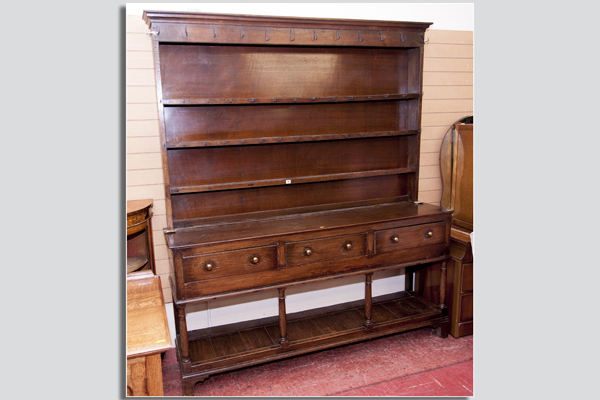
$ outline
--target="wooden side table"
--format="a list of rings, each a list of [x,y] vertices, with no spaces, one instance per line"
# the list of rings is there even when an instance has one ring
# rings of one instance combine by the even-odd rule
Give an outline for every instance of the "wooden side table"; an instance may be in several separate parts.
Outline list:
[[[151,271],[145,271],[127,277],[127,396],[163,396],[163,386],[161,360],[161,354],[172,347],[164,303],[160,280],[158,276],[153,275]]]
[[[127,274],[143,270],[150,270],[156,275],[154,256],[152,233],[152,226],[151,222],[153,202],[152,200],[133,200],[127,202]]]

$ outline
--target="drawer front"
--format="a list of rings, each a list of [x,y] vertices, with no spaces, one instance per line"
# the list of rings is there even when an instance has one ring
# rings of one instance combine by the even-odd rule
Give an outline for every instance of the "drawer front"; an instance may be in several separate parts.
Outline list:
[[[287,263],[288,267],[315,263],[339,259],[357,257],[366,255],[366,234],[358,234],[356,235],[349,235],[290,243],[286,244]]]
[[[442,243],[445,241],[446,227],[445,222],[438,223],[426,224],[379,231],[375,233],[376,251],[377,254],[395,251],[407,248]]]
[[[240,275],[251,274],[262,271],[273,270],[277,268],[277,246],[266,246],[261,247],[207,254],[183,258],[184,281],[185,283]]]

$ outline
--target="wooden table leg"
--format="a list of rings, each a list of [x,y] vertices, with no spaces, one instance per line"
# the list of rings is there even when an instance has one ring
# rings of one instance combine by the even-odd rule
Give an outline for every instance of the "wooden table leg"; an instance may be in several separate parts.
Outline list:
[[[441,267],[440,288],[440,295],[439,306],[442,310],[446,308],[445,302],[446,300],[446,296],[447,274],[447,261],[443,261]]]
[[[285,296],[285,292],[286,288],[278,288],[279,294],[279,316],[280,338],[279,342],[282,348],[285,348],[289,346],[289,343],[287,339],[287,328],[286,311]]]
[[[185,308],[185,304],[183,305],[177,305],[177,320],[179,336],[179,352],[181,359],[182,364],[190,365],[189,350],[189,346],[187,328]]]
[[[372,273],[366,273],[365,276],[365,322],[364,324],[367,329],[373,329],[373,324],[371,320],[372,316]]]
[[[441,266],[440,289],[440,295],[439,306],[442,311],[443,316],[447,314],[446,297],[447,273],[447,261],[443,261]],[[449,332],[450,326],[450,322],[448,322],[436,327],[436,333],[438,337],[443,338],[447,338]]]
[[[161,358],[161,354],[154,354],[156,355],[147,356],[146,359],[147,386],[148,392],[148,396],[164,396],[163,387],[162,369]]]

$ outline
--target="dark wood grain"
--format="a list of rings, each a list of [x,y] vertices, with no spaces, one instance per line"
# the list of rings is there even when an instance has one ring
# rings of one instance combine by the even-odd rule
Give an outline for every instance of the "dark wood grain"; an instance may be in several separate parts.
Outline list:
[[[288,335],[288,331],[287,329],[288,325],[286,312],[285,291],[285,287],[278,288],[279,295],[278,299],[279,305],[279,342],[281,347],[284,348],[288,347],[289,343]]]
[[[318,142],[206,148],[176,149],[169,151],[169,167],[172,192],[183,193],[186,187],[193,188],[202,185],[201,190],[222,190],[228,188],[245,188],[257,186],[286,184],[287,179],[293,184],[321,180],[331,180],[354,177],[375,176],[387,173],[400,173],[402,168],[417,167],[406,164],[408,137],[388,137],[369,140],[361,139],[348,141]],[[230,160],[223,168],[215,168],[223,160]]]
[[[450,253],[453,259],[449,262],[448,275],[447,296],[448,314],[450,318],[450,333],[455,337],[473,334],[473,260],[472,247],[470,235],[473,229],[473,124],[463,124],[462,120],[452,125],[444,138],[440,151],[440,164],[443,187],[441,204],[446,207],[456,209],[452,219]]]
[[[399,106],[407,102],[385,101],[370,102],[309,104],[264,104],[233,106],[209,106],[165,107],[165,117],[167,125],[167,141],[170,146],[180,143],[210,141],[245,140],[248,144],[253,143],[253,139],[288,138],[307,140],[314,136],[365,134],[371,132],[395,132],[409,129],[405,118],[401,118],[401,110]]]
[[[446,242],[447,238],[445,234],[446,223],[420,225],[380,231],[375,232],[376,252],[383,253],[412,247]]]
[[[365,321],[362,314],[355,309],[347,310],[346,311],[338,312],[334,314],[337,319],[349,330],[359,328],[363,325]]]
[[[276,246],[266,246],[263,247],[231,251],[184,258],[184,282],[190,282],[215,279],[235,275],[257,273],[262,271],[273,270],[277,269],[277,250]],[[210,264],[210,270],[206,267]]]
[[[217,356],[212,346],[210,338],[206,338],[204,339],[190,341],[190,357],[194,362],[208,360],[213,359]]]
[[[448,291],[448,314],[450,318],[450,334],[455,337],[459,337],[473,334],[473,276],[474,268],[471,243],[464,243],[452,238],[451,242],[450,253],[452,257],[448,264],[448,283],[447,287]]]
[[[453,207],[455,211],[453,220],[453,224],[463,228],[473,230],[473,124],[460,124],[456,126],[456,162],[455,183],[456,187],[453,198]]]
[[[351,48],[295,47],[219,46],[160,44],[163,99],[194,98],[247,98],[337,96],[407,93],[407,52],[397,49],[381,49],[371,48],[358,52]]]
[[[265,17],[186,13],[146,12],[144,16],[153,38],[167,215],[167,244],[173,256],[173,295],[177,315],[178,349],[185,395],[193,394],[193,385],[212,374],[425,326],[435,327],[442,337],[448,333],[448,319],[444,314],[444,279],[438,279],[434,291],[441,295],[442,304],[406,293],[372,300],[372,273],[392,269],[422,271],[448,259],[451,212],[436,206],[413,204],[418,197],[424,32],[428,23]],[[184,306],[210,300],[267,290],[278,291],[278,316],[199,330],[188,335]],[[287,287],[355,275],[366,275],[364,300],[287,315],[285,293]],[[398,243],[388,241],[397,233]],[[414,288],[419,292],[422,276]]]
[[[372,273],[366,273],[365,276],[365,306],[364,310],[365,320],[364,324],[367,329],[373,329],[372,312]]]
[[[361,201],[368,202],[377,198],[382,203],[388,202],[391,197],[406,194],[406,175],[386,175],[369,178],[365,178],[273,186],[222,191],[172,195],[173,221],[207,217],[247,214],[259,212],[283,210],[304,206],[311,206],[316,207],[328,204],[327,209],[337,209],[336,203]],[[242,215],[237,219],[243,219]]]
[[[227,242],[226,248],[236,245],[231,242],[234,237],[238,240],[258,239],[268,237],[274,238],[280,236],[288,237],[296,233],[304,240],[309,232],[316,237],[324,237],[339,236],[330,232],[339,229],[343,232],[362,232],[364,226],[377,226],[379,230],[401,227],[414,226],[417,219],[421,223],[427,223],[443,221],[450,216],[451,212],[429,204],[415,204],[407,201],[390,204],[385,204],[347,209],[338,209],[321,212],[301,214],[254,220],[244,220],[233,223],[201,225],[180,229],[176,235],[166,235],[168,247],[177,250],[185,250],[184,255],[209,253],[203,245],[209,245],[215,249],[217,244]],[[291,237],[288,241],[297,241]]]
[[[241,331],[240,334],[245,346],[248,350],[252,350],[272,346],[276,345],[275,344],[270,337],[266,330],[262,327],[254,329]]]
[[[385,307],[389,310],[395,315],[399,318],[404,318],[413,316],[419,314],[421,310],[413,306],[407,301],[393,301],[385,303]]]
[[[320,262],[347,258],[358,257],[366,255],[366,234],[360,234],[358,235],[349,235],[330,238],[288,243],[286,251],[287,257],[287,264],[289,267]]]
[[[381,254],[368,258],[364,257],[344,258],[297,266],[276,270],[267,270],[256,273],[251,273],[212,279],[209,286],[205,281],[190,282],[184,285],[181,292],[185,298],[207,298],[223,297],[219,294],[227,295],[233,292],[241,292],[245,290],[264,290],[268,288],[274,288],[278,285],[295,285],[303,283],[329,279],[333,277],[351,276],[363,273],[368,269],[381,270],[392,268],[400,260],[407,263],[417,263],[423,260],[433,260],[444,258],[447,251],[445,244],[415,247]]]
[[[361,23],[349,25],[336,22],[327,28],[314,28],[314,22],[286,20],[282,22],[287,28],[278,27],[270,21],[267,23],[261,22],[261,27],[255,27],[248,24],[247,15],[236,19],[235,25],[228,25],[220,20],[218,25],[206,25],[154,24],[153,31],[158,41],[170,43],[195,43],[269,45],[335,47],[345,46],[374,47],[387,47],[394,48],[401,47],[412,48],[422,46],[424,42],[424,36],[420,33],[426,24],[395,26],[390,29],[389,21],[381,21],[376,28],[371,24],[366,25]],[[321,26],[322,22],[318,20],[317,24]],[[307,22],[311,28],[305,28]]]
[[[211,337],[212,346],[215,352],[216,357],[221,357],[239,353],[244,352],[247,350],[241,337],[239,333],[235,331],[235,333]]]
[[[363,308],[349,305],[353,303],[343,306],[347,310],[339,313],[335,310],[340,306],[333,306],[320,309],[318,315],[309,315],[298,319],[294,313],[289,316],[288,327],[289,331],[288,336],[291,348],[297,347],[310,346],[310,339],[318,337],[324,338],[346,331],[356,331],[364,322]],[[374,298],[373,309],[377,320],[376,329],[391,324],[407,317],[407,309],[412,316],[440,312],[431,304],[405,292],[400,292],[395,297],[383,296]],[[199,331],[189,336],[192,338],[190,347],[194,349],[192,363],[214,363],[214,359],[219,358],[219,352],[210,350],[214,347],[219,347],[220,351],[228,352],[230,357],[249,351],[247,345],[242,346],[237,338],[243,337],[245,331],[235,331],[233,324],[230,328],[225,326],[225,330],[232,331],[231,334],[212,336],[212,346],[208,345],[206,335]],[[266,327],[260,328],[263,346],[253,346],[253,350],[272,351],[273,345],[272,340],[264,340],[267,330],[274,333],[278,330],[277,326],[266,324],[260,321],[255,322]],[[403,310],[400,315],[390,310]],[[366,332],[363,328],[358,332]],[[258,328],[252,331],[258,332]]]

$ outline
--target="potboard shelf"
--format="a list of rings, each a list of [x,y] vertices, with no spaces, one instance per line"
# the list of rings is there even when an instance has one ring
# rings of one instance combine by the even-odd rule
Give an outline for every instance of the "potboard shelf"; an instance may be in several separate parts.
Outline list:
[[[207,373],[214,369],[227,370],[229,365],[254,358],[277,359],[279,354],[286,353],[300,354],[339,345],[340,341],[348,343],[389,334],[392,328],[396,333],[398,325],[402,325],[409,329],[425,326],[445,319],[443,312],[439,307],[421,298],[413,293],[403,292],[373,298],[372,328],[365,327],[364,300],[315,309],[288,315],[288,346],[284,348],[280,347],[279,322],[278,317],[273,317],[198,330],[189,332],[191,368]]]

